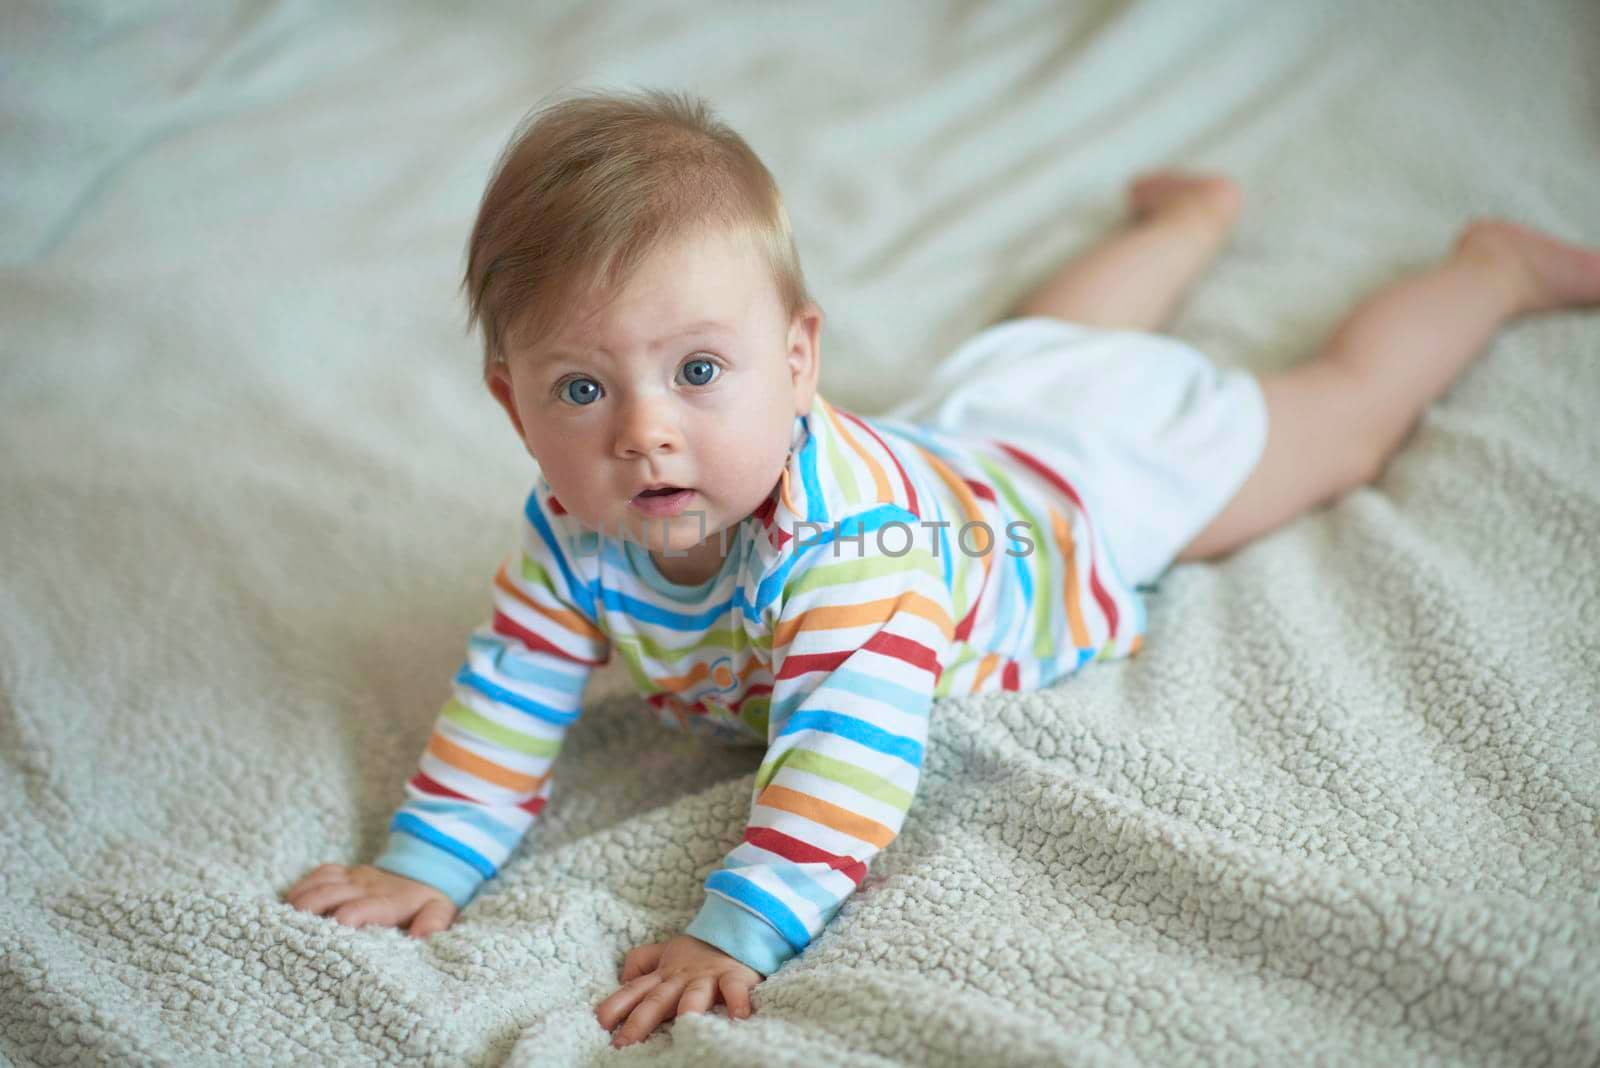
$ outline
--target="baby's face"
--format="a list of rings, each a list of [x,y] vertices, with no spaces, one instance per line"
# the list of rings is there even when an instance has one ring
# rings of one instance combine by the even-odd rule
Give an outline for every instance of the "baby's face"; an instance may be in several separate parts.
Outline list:
[[[661,573],[674,581],[697,584],[715,574],[722,564],[718,533],[748,517],[772,491],[786,462],[794,418],[810,412],[820,367],[818,341],[821,313],[814,305],[786,317],[774,281],[751,239],[736,231],[719,230],[690,236],[652,251],[621,290],[580,306],[563,331],[514,351],[488,381],[564,509],[585,526],[648,548]],[[670,515],[640,492],[658,483],[689,490],[670,503]]]

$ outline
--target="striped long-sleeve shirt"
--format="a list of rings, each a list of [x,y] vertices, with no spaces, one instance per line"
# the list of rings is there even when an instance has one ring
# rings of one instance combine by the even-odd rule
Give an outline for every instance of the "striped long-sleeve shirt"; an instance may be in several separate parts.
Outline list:
[[[551,797],[553,765],[591,669],[618,654],[659,719],[679,729],[768,747],[755,779],[744,838],[706,879],[704,903],[686,931],[768,975],[817,937],[899,832],[917,789],[934,697],[1042,687],[1092,661],[1137,653],[1145,627],[1141,598],[1119,575],[1061,456],[1003,441],[958,436],[886,418],[855,415],[816,396],[811,413],[795,420],[788,459],[768,500],[727,535],[722,571],[697,588],[671,584],[637,544],[582,527],[565,512],[542,476],[525,504],[521,546],[494,576],[493,615],[475,634],[376,866],[437,886],[461,906],[499,870]]]

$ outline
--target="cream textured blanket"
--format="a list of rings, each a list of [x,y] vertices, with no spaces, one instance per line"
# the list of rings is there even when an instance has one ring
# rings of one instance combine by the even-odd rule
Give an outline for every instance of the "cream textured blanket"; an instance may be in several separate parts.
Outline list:
[[[936,704],[924,781],[905,828],[822,938],[758,988],[750,1021],[690,1015],[637,1048],[614,1053],[593,1016],[631,945],[677,933],[701,903],[701,882],[740,835],[760,749],[709,750],[647,721],[615,675],[601,676],[561,759],[555,803],[521,854],[448,931],[426,943],[295,912],[277,896],[312,864],[373,856],[487,597],[532,469],[479,380],[457,289],[465,239],[490,164],[524,110],[560,87],[658,85],[703,92],[765,157],[787,192],[809,278],[826,306],[824,392],[866,414],[1121,217],[1124,180],[1161,162],[1229,170],[1249,197],[1237,239],[1173,328],[1222,364],[1267,369],[1301,360],[1364,292],[1440,255],[1472,214],[1497,213],[1600,244],[1600,8],[1591,3],[683,4],[178,4],[31,0],[0,14],[0,1057],[26,1064],[610,1063],[741,1065],[1325,1063],[1597,1064],[1600,1046],[1600,316],[1565,315],[1519,323],[1433,408],[1380,481],[1218,563],[1177,568],[1150,594],[1148,647],[1042,692]]]

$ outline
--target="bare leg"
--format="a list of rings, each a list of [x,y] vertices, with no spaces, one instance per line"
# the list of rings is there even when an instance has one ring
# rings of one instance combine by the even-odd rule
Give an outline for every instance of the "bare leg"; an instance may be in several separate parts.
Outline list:
[[[1011,313],[1009,317],[1050,316],[1092,326],[1157,331],[1169,321],[1187,291],[1222,248],[1238,214],[1240,197],[1237,185],[1225,177],[1159,170],[1132,181],[1127,192],[1134,222],[1066,264]]]
[[[1315,506],[1377,478],[1427,405],[1445,392],[1503,323],[1519,316],[1600,303],[1600,250],[1583,249],[1505,220],[1480,220],[1462,231],[1452,255],[1437,267],[1388,286],[1364,302],[1342,323],[1319,356],[1297,368],[1260,377],[1269,413],[1268,441],[1260,463],[1225,509],[1176,557],[1177,563],[1223,555]]]

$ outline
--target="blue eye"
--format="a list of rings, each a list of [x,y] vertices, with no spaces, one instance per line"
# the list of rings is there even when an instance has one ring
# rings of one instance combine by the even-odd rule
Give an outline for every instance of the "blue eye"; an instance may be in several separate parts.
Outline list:
[[[709,360],[703,359],[695,359],[685,365],[685,372],[692,385],[704,385],[713,380],[713,375],[718,368],[716,364]],[[706,377],[701,377],[702,373]]]
[[[587,406],[597,394],[597,388],[592,379],[584,378],[577,378],[570,381],[563,386],[561,392],[562,396],[580,406]],[[581,394],[574,394],[571,388],[575,386],[585,386],[588,388]]]

